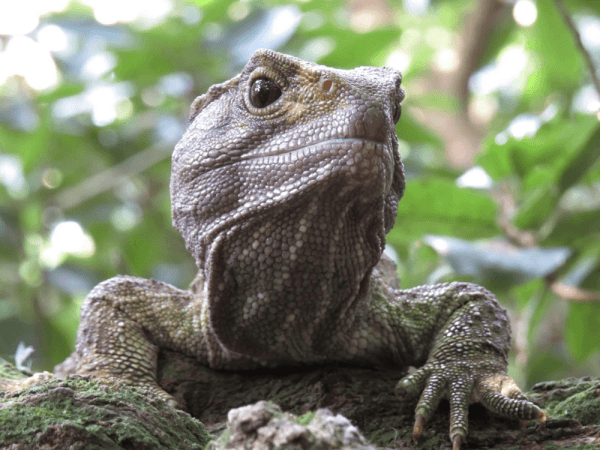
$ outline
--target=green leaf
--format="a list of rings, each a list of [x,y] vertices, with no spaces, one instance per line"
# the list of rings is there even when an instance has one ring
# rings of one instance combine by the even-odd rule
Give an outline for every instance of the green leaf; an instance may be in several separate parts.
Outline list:
[[[568,373],[566,369],[572,361],[568,357],[567,352],[559,346],[553,346],[547,347],[541,345],[534,350],[530,345],[528,348],[528,361],[527,385],[531,386],[536,383],[566,376]]]
[[[470,239],[486,238],[496,235],[501,232],[496,222],[496,207],[494,203],[487,195],[471,189],[457,187],[453,181],[433,179],[408,180],[405,195],[400,203],[395,228],[388,235],[389,242],[396,247],[399,252],[405,254],[402,249],[414,241],[422,239],[425,234],[447,235]]]
[[[571,168],[576,162],[585,161],[589,164],[594,161],[594,152],[587,147],[592,145],[592,137],[600,128],[600,124],[595,117],[587,116],[580,116],[575,120],[561,120],[557,119],[543,125],[533,137],[526,137],[520,140],[510,137],[506,143],[500,144],[496,141],[495,134],[487,138],[483,144],[483,150],[477,161],[495,181],[516,174],[523,179],[526,188],[536,187],[543,183],[538,174],[541,170],[545,177],[545,184],[558,183],[567,165]],[[584,173],[590,166],[579,166],[580,173]],[[576,156],[581,152],[586,156],[580,159]],[[567,164],[573,159],[573,164]]]
[[[537,94],[542,94],[552,89],[558,89],[572,91],[583,74],[584,64],[581,53],[576,46],[572,33],[567,27],[565,23],[552,0],[537,0],[537,6],[538,16],[536,21],[530,29],[530,35],[527,40],[527,47],[537,55],[539,61],[543,61],[543,70],[537,70],[531,75],[528,87],[530,95]]]
[[[597,276],[600,269],[600,241],[590,247],[577,258],[573,258],[572,262],[566,266],[569,270],[559,279],[562,284],[595,290],[600,288],[600,277]],[[588,281],[596,281],[595,285],[589,285]]]
[[[7,259],[14,260],[23,256],[20,254],[24,233],[22,223],[23,217],[18,215],[18,212],[2,206],[0,210],[0,256]]]
[[[596,120],[595,132],[589,138],[585,144],[580,146],[563,168],[561,176],[558,183],[560,191],[563,192],[570,187],[579,181],[586,173],[600,158],[600,123]]]
[[[541,290],[543,290],[545,285],[545,281],[538,278],[522,284],[512,287],[510,291],[511,297],[516,298],[516,304],[519,310],[523,310],[534,298],[534,296],[538,296],[541,295]]]
[[[527,341],[530,348],[536,346],[541,339],[542,332],[539,330],[545,328],[552,319],[552,315],[560,315],[564,308],[560,309],[563,305],[557,298],[553,292],[544,285],[542,290],[534,291],[527,308],[530,313],[529,325],[527,329]]]
[[[147,278],[151,276],[152,270],[157,263],[179,262],[182,257],[188,261],[189,257],[185,251],[183,243],[176,231],[168,225],[169,219],[155,212],[154,214],[145,215],[142,221],[134,228],[127,233],[127,240],[123,242],[121,248],[124,253],[124,257],[133,274]],[[160,239],[155,238],[160,235]]]
[[[49,129],[41,123],[36,130],[29,133],[24,133],[10,129],[0,124],[0,152],[5,153],[11,153],[17,155],[21,160],[23,165],[23,169],[26,174],[30,172],[39,160],[49,156],[39,151],[42,148],[46,148],[53,139]]]
[[[498,144],[496,141],[496,132],[492,135],[487,137],[482,144],[482,151],[477,158],[477,164],[481,166],[490,176],[493,180],[500,180],[515,172],[513,165],[511,153],[512,153],[513,143],[512,137],[506,144]]]
[[[440,138],[431,131],[419,123],[410,115],[403,112],[401,118],[396,127],[396,131],[399,138],[412,144],[430,144],[438,149],[443,148],[443,144]]]
[[[306,34],[311,35],[329,37],[333,39],[336,43],[334,51],[320,59],[319,63],[327,66],[346,69],[353,69],[359,65],[363,65],[369,61],[376,55],[388,47],[393,42],[397,41],[400,36],[400,30],[396,28],[379,29],[366,33],[358,35],[350,29],[342,29],[332,24],[323,27],[316,32]]]
[[[202,15],[203,22],[211,22],[215,21],[220,22],[227,16],[227,11],[231,4],[235,3],[236,0],[193,0],[189,3],[194,3],[200,7],[201,7]]]
[[[564,2],[569,9],[571,13],[576,12],[580,14],[591,14],[600,15],[600,2],[593,1],[587,0],[568,0]]]
[[[555,225],[552,231],[549,235],[543,242],[544,245],[573,245],[574,237],[581,235],[590,235],[597,234],[600,240],[600,210],[590,210],[561,216]]]
[[[413,104],[418,107],[431,108],[446,112],[459,113],[462,109],[461,103],[457,96],[440,94],[436,92],[435,94],[426,94],[411,100]]]
[[[566,325],[566,341],[570,351],[574,358],[581,361],[600,348],[600,318],[600,304],[588,302],[590,303],[571,303]]]
[[[596,265],[584,279],[581,284],[581,288],[591,290],[594,292],[599,293],[600,291],[600,258],[599,258]]]
[[[580,181],[581,183],[586,184],[591,184],[595,182],[600,181],[600,160],[596,162],[594,166],[589,169],[585,175]]]
[[[519,212],[514,219],[514,223],[518,228],[527,229],[537,228],[542,225],[553,211],[559,198],[558,191],[555,185],[546,185],[538,188],[526,198],[524,205],[519,210]]]

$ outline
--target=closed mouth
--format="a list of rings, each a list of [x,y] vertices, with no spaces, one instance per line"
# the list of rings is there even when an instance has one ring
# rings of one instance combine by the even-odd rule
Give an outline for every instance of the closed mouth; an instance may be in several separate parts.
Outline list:
[[[319,154],[323,154],[324,146],[331,146],[331,150],[343,149],[347,149],[355,144],[360,147],[355,150],[372,147],[385,145],[382,141],[362,138],[336,138],[319,142],[306,146],[298,146],[285,149],[280,149],[265,153],[248,153],[241,156],[240,161],[275,157],[273,162],[279,161],[284,162],[291,162],[301,158],[309,157]]]
[[[216,158],[206,157],[200,160],[198,164],[190,168],[187,172],[190,177],[194,178],[200,174],[196,170],[194,174],[194,169],[204,173],[230,166],[238,163],[268,165],[287,164],[314,159],[315,163],[324,160],[342,160],[353,148],[355,152],[363,154],[382,150],[388,146],[381,141],[365,138],[334,138],[304,146],[294,146],[287,148],[279,148],[266,152],[252,151],[236,156],[223,154]]]

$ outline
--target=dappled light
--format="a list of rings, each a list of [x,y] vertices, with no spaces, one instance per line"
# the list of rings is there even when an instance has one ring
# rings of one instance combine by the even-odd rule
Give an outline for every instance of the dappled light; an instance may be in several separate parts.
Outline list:
[[[516,45],[512,45],[504,48],[499,54],[495,62],[483,68],[474,74],[470,80],[470,85],[471,89],[475,94],[484,95],[500,91],[507,95],[518,95],[523,88],[528,76],[534,70],[533,66],[534,62],[523,46]]]
[[[59,75],[55,63],[48,50],[31,38],[24,36],[15,36],[9,40],[4,50],[0,54],[0,83],[5,83],[8,78],[14,76],[22,76],[31,88],[38,90],[44,90],[55,87],[59,81]]]
[[[51,232],[50,239],[51,248],[55,249],[58,252],[66,253],[81,257],[91,257],[95,251],[94,241],[89,235],[85,234],[80,224],[74,221],[65,221],[57,224]]]
[[[16,198],[24,197],[26,195],[28,186],[27,186],[23,171],[21,160],[17,156],[4,154],[6,155],[0,155],[0,181],[4,186],[9,194]]]
[[[39,24],[41,17],[51,13],[58,13],[64,11],[69,5],[72,0],[25,0],[18,2],[4,2],[0,3],[0,35],[20,35],[29,33],[35,30]]]
[[[456,181],[457,186],[462,187],[468,187],[480,189],[488,189],[493,187],[493,181],[491,178],[483,168],[478,166],[476,166],[471,168],[459,177]]]
[[[89,6],[93,9],[94,18],[101,24],[106,25],[113,25],[120,22],[125,23],[134,23],[144,28],[149,28],[160,24],[172,10],[173,4],[172,0],[81,0],[81,2]]]
[[[528,27],[534,24],[537,18],[537,9],[536,5],[533,1],[529,0],[517,0],[514,5],[513,10],[513,16],[517,24],[518,24],[524,27]]]

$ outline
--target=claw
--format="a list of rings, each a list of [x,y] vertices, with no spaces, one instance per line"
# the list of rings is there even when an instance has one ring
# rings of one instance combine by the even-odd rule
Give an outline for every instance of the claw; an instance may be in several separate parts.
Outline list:
[[[541,423],[545,423],[547,421],[547,417],[546,413],[542,410],[540,410],[537,414],[537,416],[533,420],[537,420]],[[520,430],[524,430],[527,426],[529,420],[523,419],[519,419],[519,426]]]
[[[413,442],[416,444],[420,438],[423,432],[423,429],[426,422],[426,419],[422,414],[418,413],[416,415],[415,422],[413,430]]]
[[[460,450],[461,446],[464,442],[465,440],[463,435],[461,434],[456,434],[452,439],[452,450]]]

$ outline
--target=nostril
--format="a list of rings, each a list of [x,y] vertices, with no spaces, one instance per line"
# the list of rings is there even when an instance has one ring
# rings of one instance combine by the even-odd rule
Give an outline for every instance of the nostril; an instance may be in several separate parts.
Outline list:
[[[328,79],[324,79],[326,80],[322,80],[321,85],[322,90],[325,92],[329,92],[331,89],[333,85],[333,81]]]

